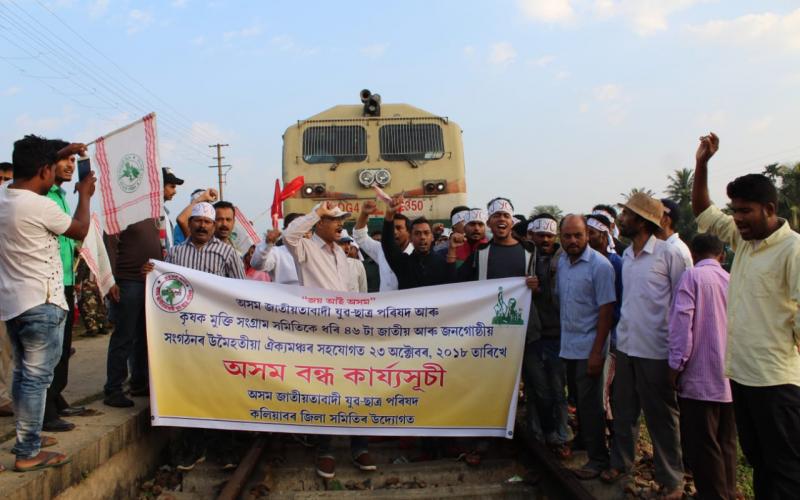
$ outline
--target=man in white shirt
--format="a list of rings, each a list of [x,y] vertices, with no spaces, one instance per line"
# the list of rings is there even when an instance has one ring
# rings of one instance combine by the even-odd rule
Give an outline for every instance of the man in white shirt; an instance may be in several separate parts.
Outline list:
[[[359,257],[358,249],[357,245],[350,236],[346,234],[346,230],[342,230],[342,235],[337,242],[348,257],[348,263],[350,266],[350,278],[348,290],[352,292],[367,293],[367,278],[365,268]]]
[[[58,157],[86,152],[83,144],[72,144],[56,152],[51,142],[43,138],[30,135],[14,143],[13,155],[14,181],[0,187],[0,220],[4,221],[4,237],[0,239],[0,320],[5,321],[15,357],[13,396],[16,418],[15,471],[29,471],[62,465],[70,461],[63,453],[41,451],[41,446],[55,444],[53,438],[43,439],[41,435],[46,391],[52,380],[54,368],[60,357],[64,325],[68,311],[64,293],[63,272],[57,236],[62,234],[76,240],[84,240],[90,227],[89,201],[94,192],[95,178],[92,173],[76,184],[79,199],[74,218],[64,213],[54,201],[44,196],[55,182],[55,162]]]
[[[336,243],[343,228],[343,221],[352,214],[341,210],[335,202],[327,201],[319,204],[308,214],[297,218],[286,227],[283,237],[285,243],[295,260],[301,285],[335,291],[348,291],[350,280],[350,259]],[[318,476],[331,480],[335,475],[335,459],[331,452],[331,436],[319,436],[316,470]],[[368,439],[364,436],[351,436],[351,453],[354,465],[363,471],[372,471],[377,469],[368,451]],[[314,228],[314,233],[309,239],[303,236]]]
[[[250,264],[252,268],[269,273],[273,283],[297,285],[299,281],[295,262],[290,252],[280,239],[281,231],[277,229],[273,229],[267,232],[265,240],[256,245]],[[291,213],[284,218],[284,231],[293,220],[303,214]],[[306,233],[305,237],[310,237],[310,233]]]
[[[661,230],[657,233],[657,237],[676,247],[680,252],[683,258],[687,269],[693,267],[693,261],[690,249],[677,232],[677,225],[681,217],[680,207],[677,203],[670,199],[665,198],[660,200],[665,209],[660,224]]]
[[[677,396],[668,378],[668,315],[673,295],[686,266],[678,248],[654,237],[663,215],[663,206],[660,201],[638,192],[626,202],[620,218],[621,234],[631,240],[632,244],[624,251],[622,272],[623,290],[621,317],[617,327],[616,369],[612,399],[614,411],[614,435],[611,458],[611,468],[603,472],[600,478],[609,483],[630,471],[634,461],[640,414],[643,409],[654,449],[655,479],[663,486],[663,499],[676,500],[683,497],[683,469],[680,443]]]
[[[377,263],[379,268],[380,284],[379,291],[387,291],[398,290],[398,280],[385,257],[380,241],[375,240],[368,235],[367,224],[369,216],[377,212],[377,203],[373,200],[368,200],[363,203],[353,232],[353,236],[356,242],[364,252]],[[413,244],[410,243],[410,220],[402,214],[394,214],[394,235],[382,235],[382,237],[394,237],[397,244],[403,253],[410,255],[414,249]]]

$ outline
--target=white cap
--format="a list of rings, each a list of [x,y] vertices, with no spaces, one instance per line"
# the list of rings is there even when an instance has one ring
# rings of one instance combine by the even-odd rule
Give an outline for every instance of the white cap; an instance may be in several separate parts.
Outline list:
[[[204,217],[209,219],[213,221],[216,219],[216,212],[214,208],[210,203],[206,202],[200,202],[193,206],[190,218],[193,217]]]
[[[338,206],[332,209],[330,214],[326,216],[336,219],[341,218],[348,218],[351,216],[351,212],[347,212],[343,210]],[[314,213],[321,205],[321,203],[316,205],[313,209]]]

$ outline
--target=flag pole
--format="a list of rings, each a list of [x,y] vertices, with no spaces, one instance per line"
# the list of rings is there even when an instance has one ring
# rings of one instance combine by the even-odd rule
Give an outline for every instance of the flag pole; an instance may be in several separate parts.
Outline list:
[[[135,121],[117,129],[86,144],[87,147],[95,143],[100,139],[109,137],[117,134],[127,130],[133,127],[146,118],[150,116],[155,116],[155,112],[153,112]]]

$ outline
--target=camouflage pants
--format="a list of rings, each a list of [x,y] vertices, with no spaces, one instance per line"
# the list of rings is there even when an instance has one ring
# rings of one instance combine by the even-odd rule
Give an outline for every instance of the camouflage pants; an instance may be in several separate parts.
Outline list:
[[[80,295],[78,299],[78,305],[80,313],[85,329],[85,335],[90,336],[101,334],[107,334],[111,332],[113,328],[108,319],[108,313],[95,281],[91,279],[86,279],[81,282],[81,288]]]

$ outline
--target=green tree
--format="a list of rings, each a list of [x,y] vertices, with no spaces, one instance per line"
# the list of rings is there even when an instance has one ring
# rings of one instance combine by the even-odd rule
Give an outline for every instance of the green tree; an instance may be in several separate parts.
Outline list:
[[[688,243],[697,233],[697,226],[692,212],[691,203],[691,195],[694,178],[694,173],[692,169],[686,168],[675,170],[672,174],[668,176],[668,183],[665,193],[667,197],[679,204],[681,212],[679,219],[676,223],[676,229],[682,239]]]
[[[629,193],[620,193],[621,196],[626,200],[635,194],[639,193],[643,193],[651,197],[656,197],[656,193],[649,188],[641,187],[633,187]]]
[[[763,174],[770,178],[775,184],[778,190],[779,197],[778,202],[778,216],[788,220],[792,228],[797,231],[800,223],[800,161],[792,166],[788,165],[775,164],[767,165],[763,170]]]
[[[560,220],[563,215],[563,211],[556,205],[536,205],[530,213],[530,217],[533,217],[539,214],[544,213],[548,213]]]

